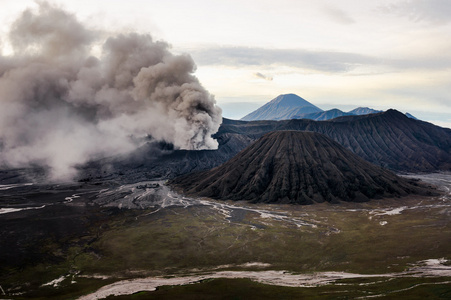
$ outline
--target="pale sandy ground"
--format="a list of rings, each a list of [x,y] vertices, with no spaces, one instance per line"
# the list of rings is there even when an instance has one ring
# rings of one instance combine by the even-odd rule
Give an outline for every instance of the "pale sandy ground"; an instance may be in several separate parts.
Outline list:
[[[182,277],[165,278],[161,277],[152,277],[137,279],[119,281],[105,286],[93,293],[79,298],[79,300],[89,300],[102,299],[112,295],[128,295],[136,293],[140,291],[155,291],[157,287],[168,285],[183,285],[196,283],[206,279],[219,278],[247,278],[257,282],[273,285],[292,287],[311,287],[329,284],[341,279],[356,278],[407,277],[451,277],[451,266],[445,266],[446,260],[442,259],[430,259],[417,263],[419,264],[405,272],[396,273],[374,274],[359,274],[340,272],[326,272],[307,274],[294,274],[284,271],[221,271],[207,274],[197,275],[189,275]]]

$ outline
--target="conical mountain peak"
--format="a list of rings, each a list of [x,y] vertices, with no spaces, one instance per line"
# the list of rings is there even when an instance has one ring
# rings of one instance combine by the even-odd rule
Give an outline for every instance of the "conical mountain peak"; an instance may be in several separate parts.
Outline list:
[[[247,121],[258,120],[271,120],[290,119],[290,118],[300,114],[318,112],[322,111],[321,109],[312,104],[306,100],[294,94],[283,94],[273,99],[258,109],[242,118],[241,120]]]
[[[211,170],[179,177],[172,182],[189,194],[227,200],[244,200],[253,202],[310,204],[315,202],[358,201],[366,201],[372,198],[402,196],[419,189],[405,180],[388,171],[367,162],[324,135],[313,132],[291,131],[275,131],[265,135],[227,162],[220,166]]]

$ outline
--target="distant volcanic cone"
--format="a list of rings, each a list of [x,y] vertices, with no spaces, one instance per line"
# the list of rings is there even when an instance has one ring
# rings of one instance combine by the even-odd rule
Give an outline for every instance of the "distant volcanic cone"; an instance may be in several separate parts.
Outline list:
[[[226,200],[243,200],[259,203],[284,203],[311,204],[315,202],[335,202],[340,200],[360,202],[375,198],[402,196],[412,193],[426,193],[425,189],[397,176],[391,172],[374,165],[362,159],[329,138],[321,134],[313,132],[289,131],[275,131],[265,135],[224,164],[211,170],[185,175],[174,179],[170,183],[190,195],[200,196]]]

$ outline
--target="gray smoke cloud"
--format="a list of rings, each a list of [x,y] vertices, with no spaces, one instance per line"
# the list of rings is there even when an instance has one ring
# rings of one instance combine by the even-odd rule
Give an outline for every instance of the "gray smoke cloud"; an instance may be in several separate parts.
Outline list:
[[[126,153],[136,148],[140,137],[150,135],[155,139],[171,143],[177,148],[192,150],[217,148],[218,144],[211,136],[217,131],[222,120],[221,109],[216,106],[214,97],[205,90],[194,75],[195,64],[189,55],[173,55],[166,43],[153,40],[150,35],[133,33],[116,35],[102,40],[101,35],[80,23],[74,15],[41,1],[36,10],[28,9],[12,24],[7,38],[13,50],[13,55],[0,56],[0,165],[11,167],[21,167],[33,164],[42,164],[50,167],[52,179],[68,179],[74,175],[76,165],[94,158]],[[95,56],[93,49],[102,44],[102,54]]]
[[[259,72],[258,72],[254,73],[254,75],[255,77],[269,81],[272,81],[273,79],[273,77],[271,76],[266,75]]]

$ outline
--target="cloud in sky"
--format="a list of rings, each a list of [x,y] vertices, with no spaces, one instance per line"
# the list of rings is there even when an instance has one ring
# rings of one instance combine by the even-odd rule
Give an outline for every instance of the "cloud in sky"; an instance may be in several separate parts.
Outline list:
[[[151,33],[156,40],[163,39],[171,42],[173,53],[191,53],[197,65],[196,75],[207,89],[214,94],[220,104],[227,103],[232,98],[244,102],[256,102],[263,103],[282,93],[294,92],[318,104],[371,106],[375,103],[380,104],[379,109],[407,107],[421,111],[446,111],[441,102],[450,101],[451,89],[448,82],[451,77],[451,40],[445,37],[451,36],[451,0],[386,0],[372,1],[350,0],[335,1],[283,0],[276,2],[268,0],[226,1],[213,2],[209,0],[182,1],[130,0],[126,2],[105,0],[88,1],[52,0],[71,10],[92,28],[107,28],[111,30],[119,30],[123,27],[128,31]],[[33,5],[31,0],[4,1],[0,15],[0,34],[15,14],[27,5]],[[256,73],[273,77],[273,81],[257,80]],[[412,92],[421,87],[422,93]]]
[[[254,76],[258,78],[263,79],[268,81],[272,81],[273,79],[273,77],[271,76],[265,75],[259,72],[255,72],[257,73],[254,73]]]
[[[330,19],[337,23],[347,25],[355,23],[355,21],[348,13],[341,9],[334,7],[324,7],[323,10]]]
[[[451,1],[447,0],[411,0],[407,1],[400,1],[402,2],[386,5],[381,7],[381,10],[386,13],[397,15],[402,17],[406,17],[414,22],[424,22],[433,25],[441,25],[446,24],[451,22]]]
[[[284,66],[320,72],[333,73],[348,73],[359,67],[371,66],[387,68],[385,72],[393,72],[399,70],[406,70],[411,69],[426,70],[430,69],[437,70],[445,70],[451,67],[451,53],[438,56],[434,54],[427,56],[417,56],[413,53],[408,57],[376,57],[364,55],[357,53],[351,53],[331,51],[317,51],[302,49],[278,49],[247,47],[205,47],[205,48],[194,50],[191,53],[199,65],[214,66],[218,66],[222,65],[239,68],[249,66]],[[381,73],[380,69],[377,73]]]
[[[361,64],[372,64],[377,63],[376,59],[371,57],[359,54],[329,51],[313,51],[301,49],[274,49],[251,47],[213,47],[195,50],[191,52],[196,61],[199,65],[214,65],[243,66],[276,65],[282,65],[319,71],[335,73],[338,72],[346,72]]]

